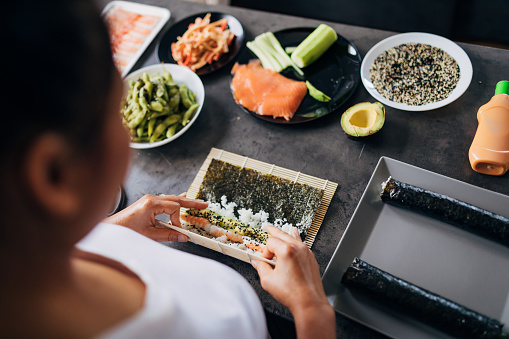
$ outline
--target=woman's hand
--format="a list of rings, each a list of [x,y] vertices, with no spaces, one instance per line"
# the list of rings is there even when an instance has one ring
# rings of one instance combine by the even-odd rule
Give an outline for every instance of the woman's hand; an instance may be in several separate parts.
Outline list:
[[[321,280],[318,265],[312,252],[301,240],[297,229],[293,228],[291,236],[275,227],[267,226],[267,232],[272,235],[267,241],[263,254],[265,258],[277,257],[277,262],[275,267],[261,261],[252,260],[252,264],[259,273],[261,286],[277,300],[289,308],[294,316],[298,338],[314,337],[325,338],[335,338],[335,314],[326,297]]]
[[[202,209],[207,208],[208,203],[202,201],[186,198],[183,194],[179,196],[171,195],[162,196],[146,195],[134,203],[123,210],[105,219],[104,222],[115,224],[127,227],[156,241],[176,241],[183,242],[187,241],[187,237],[177,231],[166,228],[156,228],[156,216],[162,214],[166,214],[170,216],[171,225],[181,227],[180,220],[180,207]]]

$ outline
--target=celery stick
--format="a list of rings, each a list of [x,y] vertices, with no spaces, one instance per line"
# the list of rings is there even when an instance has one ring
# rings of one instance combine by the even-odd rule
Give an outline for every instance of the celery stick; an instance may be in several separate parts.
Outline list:
[[[289,47],[285,47],[285,49],[284,49],[286,53],[287,54],[291,55],[295,50],[298,47],[294,46],[287,46]]]
[[[282,47],[277,39],[272,32],[266,32],[268,33],[264,33],[265,37],[272,45],[278,53],[280,56],[282,60],[283,60],[290,65],[296,70],[299,75],[303,76],[304,74],[302,70],[300,68],[286,53]]]
[[[273,70],[277,72],[281,72],[283,69],[281,64],[269,53],[262,47],[261,47],[257,44],[253,42],[247,42],[246,46],[256,55],[261,62],[263,67],[269,69]]]
[[[324,54],[337,39],[337,34],[331,27],[324,24],[320,24],[305,40],[300,43],[296,50],[292,53],[291,58],[299,67],[303,68],[311,64]]]
[[[255,38],[255,42],[257,46],[261,48],[269,54],[281,65],[282,69],[282,70],[291,65],[287,62],[289,61],[282,58],[281,58],[278,52],[270,42],[266,39],[265,38],[263,34]]]

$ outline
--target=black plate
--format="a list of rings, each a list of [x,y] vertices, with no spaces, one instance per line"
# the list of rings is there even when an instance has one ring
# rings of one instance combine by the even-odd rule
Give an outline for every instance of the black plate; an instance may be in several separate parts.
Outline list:
[[[353,93],[360,80],[360,74],[361,58],[355,46],[346,39],[338,34],[338,40],[331,46],[327,52],[311,65],[302,69],[304,73],[303,77],[298,74],[290,66],[281,72],[285,77],[302,81],[308,80],[315,87],[331,97],[331,101],[325,103],[317,101],[307,94],[292,119],[288,121],[283,118],[275,118],[257,114],[240,105],[248,113],[260,119],[274,123],[289,124],[300,123],[310,121],[331,113],[343,104]],[[291,46],[297,46],[316,28],[308,27],[300,27],[282,30],[274,33],[283,48]],[[238,63],[244,64],[257,57],[246,47],[239,56]]]
[[[157,47],[157,53],[159,62],[172,63],[176,63],[171,54],[171,44],[177,41],[177,37],[182,36],[187,31],[189,24],[194,23],[197,17],[203,18],[207,13],[211,13],[211,22],[226,18],[228,22],[228,27],[235,36],[228,53],[224,54],[220,59],[210,64],[204,66],[195,72],[199,75],[204,75],[219,69],[235,58],[242,46],[244,38],[244,34],[243,27],[237,19],[231,15],[217,12],[205,12],[192,15],[176,23],[167,30],[161,38]]]

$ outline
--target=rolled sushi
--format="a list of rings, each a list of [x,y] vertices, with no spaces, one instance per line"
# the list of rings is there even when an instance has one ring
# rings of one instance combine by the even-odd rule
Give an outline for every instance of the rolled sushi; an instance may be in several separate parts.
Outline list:
[[[372,298],[376,299],[382,303],[450,335],[461,338],[502,338],[506,336],[502,333],[503,324],[495,319],[488,317],[452,301],[390,274],[356,257],[343,275],[341,282],[345,285],[356,289]]]
[[[509,218],[505,217],[441,194],[389,178],[382,186],[381,199],[386,203],[405,208],[424,214],[485,238],[509,247]]]

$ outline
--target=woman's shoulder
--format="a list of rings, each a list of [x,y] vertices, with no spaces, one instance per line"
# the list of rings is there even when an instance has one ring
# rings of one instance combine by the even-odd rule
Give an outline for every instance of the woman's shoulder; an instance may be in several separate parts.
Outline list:
[[[112,224],[100,223],[85,237],[76,245],[80,249],[108,257],[115,260],[124,261],[126,260],[133,264],[137,262],[144,262],[144,265],[168,267],[169,266],[175,269],[184,268],[190,268],[185,271],[193,270],[204,273],[208,271],[218,272],[219,270],[223,274],[230,274],[237,275],[237,272],[229,267],[212,260],[188,253],[163,244],[150,239],[126,227]],[[192,243],[184,246],[194,246]]]
[[[121,226],[101,224],[77,245],[80,249],[93,252],[117,260],[137,274],[146,285],[147,291],[144,310],[139,315],[110,334],[107,338],[135,338],[150,323],[150,334],[173,337],[185,334],[185,338],[198,338],[206,336],[210,338],[240,336],[244,338],[262,338],[266,336],[266,325],[262,307],[258,297],[249,283],[233,269],[218,262],[174,249],[149,239]]]

